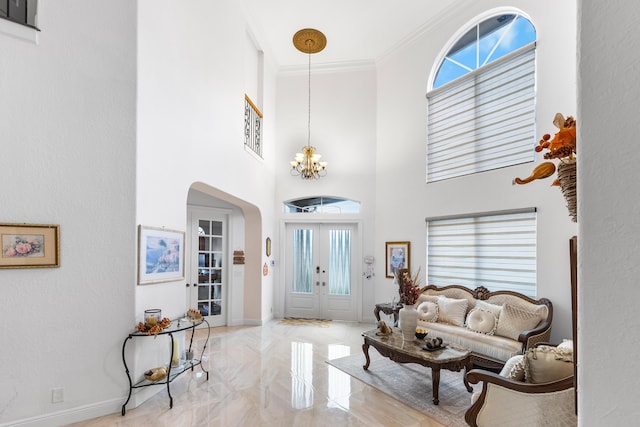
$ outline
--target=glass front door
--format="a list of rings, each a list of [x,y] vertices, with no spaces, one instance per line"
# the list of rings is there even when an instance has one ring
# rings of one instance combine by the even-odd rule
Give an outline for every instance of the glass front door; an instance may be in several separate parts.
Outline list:
[[[337,320],[357,320],[353,290],[355,272],[351,262],[355,251],[355,226],[351,224],[287,224],[286,271],[285,277],[287,293],[285,297],[285,315],[292,317],[317,318]]]

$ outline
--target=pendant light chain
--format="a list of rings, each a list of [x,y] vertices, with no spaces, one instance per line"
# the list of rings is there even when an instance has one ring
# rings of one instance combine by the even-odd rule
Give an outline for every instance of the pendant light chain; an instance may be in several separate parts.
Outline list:
[[[309,51],[308,56],[308,147],[310,147],[310,132],[311,110],[311,54]]]

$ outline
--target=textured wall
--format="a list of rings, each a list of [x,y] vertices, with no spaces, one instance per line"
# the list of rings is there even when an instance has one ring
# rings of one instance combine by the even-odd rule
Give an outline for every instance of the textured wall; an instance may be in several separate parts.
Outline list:
[[[640,234],[640,191],[637,183],[640,179],[637,118],[640,88],[635,77],[640,69],[640,34],[637,28],[637,17],[640,12],[640,5],[634,2],[583,0],[579,17],[579,105],[578,140],[580,145],[578,177],[579,265],[579,417],[581,426],[636,426],[640,417],[634,374],[640,366],[638,355],[640,344],[638,308],[640,265],[640,252],[638,242]]]
[[[0,423],[80,408],[75,414],[94,414],[95,405],[110,405],[113,399],[121,400],[126,384],[120,353],[122,341],[133,324],[135,238],[134,209],[136,31],[136,5],[128,0],[102,1],[101,0],[40,2],[40,29],[37,43],[0,34],[0,166],[2,175],[0,195],[0,222],[25,223],[51,223],[60,225],[61,268],[0,270],[0,336],[3,343],[0,359]],[[53,387],[64,388],[64,402],[51,404]]]

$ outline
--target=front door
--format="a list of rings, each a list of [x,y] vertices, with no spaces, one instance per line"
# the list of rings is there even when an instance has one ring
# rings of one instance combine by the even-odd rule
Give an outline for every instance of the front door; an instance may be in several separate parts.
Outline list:
[[[354,289],[356,274],[352,261],[356,252],[356,226],[352,224],[295,224],[291,223],[286,225],[286,261],[285,284],[287,289],[285,299],[285,315],[289,317],[317,318],[335,320],[357,320],[357,310]]]
[[[192,261],[190,267],[191,280],[187,282],[192,284],[189,307],[195,308],[206,318],[210,327],[227,325],[227,285],[229,278],[227,263],[225,259],[227,240],[227,215],[217,214],[213,211],[203,211],[193,210],[191,214],[191,257]]]

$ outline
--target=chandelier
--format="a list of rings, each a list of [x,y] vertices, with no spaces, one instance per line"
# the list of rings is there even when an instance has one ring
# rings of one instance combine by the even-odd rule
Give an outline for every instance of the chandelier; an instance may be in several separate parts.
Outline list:
[[[326,45],[326,36],[321,32],[314,29],[302,29],[294,34],[293,39],[294,46],[300,51],[308,55],[308,136],[307,145],[302,148],[302,152],[296,153],[294,160],[290,161],[292,175],[298,175],[303,179],[317,179],[326,175],[326,168],[328,163],[324,161],[320,161],[321,155],[315,152],[315,147],[311,146],[310,141],[311,99],[311,54],[322,51]]]

